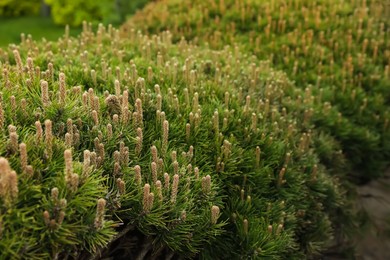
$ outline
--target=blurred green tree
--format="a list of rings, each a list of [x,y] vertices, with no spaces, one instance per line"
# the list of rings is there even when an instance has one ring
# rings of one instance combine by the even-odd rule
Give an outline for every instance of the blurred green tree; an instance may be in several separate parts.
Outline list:
[[[71,26],[80,26],[84,20],[91,22],[114,23],[118,23],[124,21],[127,15],[134,13],[138,9],[144,6],[149,0],[101,0],[97,1],[93,0],[44,0],[51,8],[51,13],[55,23],[63,25],[68,24]]]
[[[41,0],[22,0],[24,1],[16,0],[0,0],[0,16],[5,17],[15,16],[30,15],[35,15],[39,14],[41,6]]]
[[[114,23],[119,21],[119,16],[116,11],[115,4],[115,0],[101,0],[97,1],[93,0],[44,0],[51,8],[51,12],[53,20],[56,24],[68,24],[71,26],[77,26],[81,25],[84,20],[94,22],[98,21],[105,23]]]

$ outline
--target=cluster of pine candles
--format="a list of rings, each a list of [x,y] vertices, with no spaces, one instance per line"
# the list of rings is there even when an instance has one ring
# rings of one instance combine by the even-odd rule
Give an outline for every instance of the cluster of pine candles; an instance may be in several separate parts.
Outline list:
[[[67,28],[63,37],[56,42],[36,41],[23,35],[21,44],[0,49],[0,139],[0,252],[5,258],[54,259],[125,256],[134,259],[150,259],[186,257],[219,258],[299,258],[315,255],[331,244],[334,229],[339,227],[341,218],[349,218],[349,205],[342,188],[321,163],[312,145],[319,135],[311,124],[315,106],[324,106],[322,99],[313,95],[311,86],[303,90],[297,89],[284,73],[271,68],[268,62],[262,62],[235,47],[227,47],[219,51],[194,46],[184,40],[172,45],[172,35],[169,31],[150,37],[132,29],[128,39],[120,38],[118,30],[100,25],[95,33],[87,22],[79,38],[69,38]],[[340,162],[344,160],[341,153],[336,156]]]
[[[178,41],[183,37],[197,44],[210,46],[215,49],[221,49],[227,44],[240,46],[260,59],[269,60],[274,67],[285,72],[298,88],[312,87],[312,95],[323,98],[322,106],[313,109],[315,126],[333,137],[348,158],[348,166],[354,170],[358,180],[363,182],[380,176],[388,163],[390,157],[389,128],[390,112],[389,108],[390,68],[390,30],[388,22],[388,6],[385,1],[353,0],[342,1],[336,0],[323,1],[319,0],[261,1],[238,0],[176,1],[167,0],[151,3],[128,21],[122,28],[125,36],[132,27],[155,33],[164,30],[170,30]],[[333,158],[325,158],[329,165]],[[330,167],[337,167],[337,162]]]

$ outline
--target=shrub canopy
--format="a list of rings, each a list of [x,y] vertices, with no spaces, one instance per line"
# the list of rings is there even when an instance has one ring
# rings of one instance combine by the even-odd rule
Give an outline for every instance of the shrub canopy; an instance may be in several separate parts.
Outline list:
[[[134,27],[152,33],[170,29],[175,37],[173,41],[180,41],[181,37],[201,45],[206,43],[215,49],[222,49],[226,44],[233,45],[238,44],[261,59],[267,59],[277,68],[285,72],[291,80],[295,81],[296,86],[303,89],[309,88],[314,97],[322,97],[324,107],[315,109],[313,117],[316,128],[334,137],[339,143],[359,181],[366,181],[381,175],[390,158],[389,106],[390,102],[390,56],[389,25],[387,21],[389,7],[382,1],[293,0],[295,1],[205,0],[165,0],[151,3],[131,18],[121,29],[125,32]],[[328,157],[322,160],[331,162]],[[329,114],[329,107],[333,112]]]
[[[324,106],[321,97],[314,97],[311,88],[304,90],[296,87],[283,72],[273,69],[269,62],[261,61],[237,47],[226,47],[221,50],[195,46],[183,40],[173,45],[171,32],[148,36],[130,29],[128,39],[120,38],[118,29],[100,26],[95,33],[88,24],[84,24],[84,30],[78,38],[69,37],[68,32],[56,42],[36,41],[28,37],[19,45],[11,45],[6,49],[0,49],[0,68],[2,75],[0,83],[0,185],[0,251],[5,258],[73,258],[122,256],[132,258],[154,257],[247,258],[300,259],[318,254],[330,246],[334,235],[344,235],[345,227],[340,223],[351,223],[348,202],[338,180],[330,176],[314,148],[318,140],[330,137],[313,129],[313,112]],[[332,154],[334,159],[343,162],[342,154]],[[332,143],[325,143],[331,151],[335,148]]]

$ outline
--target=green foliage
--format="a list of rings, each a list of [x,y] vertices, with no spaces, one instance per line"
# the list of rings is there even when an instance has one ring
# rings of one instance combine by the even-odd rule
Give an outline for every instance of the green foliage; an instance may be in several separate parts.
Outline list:
[[[357,181],[366,181],[381,175],[390,158],[390,136],[389,125],[390,117],[389,102],[390,74],[388,28],[386,17],[386,8],[381,1],[291,1],[209,0],[183,1],[170,0],[151,3],[133,17],[121,28],[127,33],[132,27],[141,28],[148,32],[157,32],[168,29],[176,36],[173,41],[179,41],[182,37],[202,45],[207,42],[212,48],[221,49],[227,44],[241,46],[261,59],[267,59],[277,68],[285,71],[290,78],[295,81],[296,86],[308,90],[308,96],[302,95],[301,98],[319,98],[323,101],[307,113],[313,117],[316,128],[322,130],[324,134],[335,138],[351,167],[358,172]],[[328,160],[330,167],[338,167],[337,163]],[[322,145],[318,149],[326,148]]]
[[[149,0],[101,0],[97,1],[91,0],[44,0],[51,8],[51,14],[53,19],[56,24],[64,25],[79,26],[85,21],[96,23],[100,22],[106,24],[112,23],[116,24],[127,19],[125,18],[146,4]]]
[[[296,101],[306,93],[296,87],[284,73],[273,69],[270,65],[236,48],[227,47],[219,51],[204,47],[196,47],[183,40],[176,45],[171,42],[173,35],[167,32],[149,37],[131,30],[128,39],[121,39],[116,28],[100,26],[95,34],[88,25],[77,39],[66,35],[56,42],[36,42],[29,38],[0,52],[0,68],[2,75],[0,82],[0,157],[11,165],[0,173],[0,231],[0,250],[6,258],[55,258],[126,257],[130,259],[182,257],[208,259],[220,256],[232,259],[248,258],[299,259],[318,255],[329,246],[335,233],[345,234],[344,226],[340,226],[340,215],[351,223],[350,208],[343,189],[321,162],[314,146],[317,135],[312,119],[304,113],[322,104],[320,100]],[[27,158],[24,154],[21,142],[27,146]],[[340,154],[334,157],[342,162],[344,156]],[[58,189],[58,197],[53,194],[53,187]],[[40,123],[44,133],[40,134]]]
[[[98,22],[110,23],[117,22],[119,18],[115,8],[115,2],[112,0],[104,0],[100,1],[88,0],[45,0],[45,1],[51,8],[51,14],[53,19],[56,24],[60,24],[64,25],[77,26],[81,25],[83,21]]]
[[[35,15],[39,14],[41,6],[41,0],[22,0],[24,1],[16,0],[0,0],[0,17],[18,16],[29,15]]]

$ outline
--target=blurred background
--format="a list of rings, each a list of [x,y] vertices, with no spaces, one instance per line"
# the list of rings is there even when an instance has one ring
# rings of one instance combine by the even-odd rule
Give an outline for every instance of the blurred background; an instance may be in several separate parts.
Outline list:
[[[118,25],[125,21],[128,16],[134,13],[145,5],[150,0],[0,0],[0,46],[6,46],[11,43],[19,43],[21,33],[30,34],[37,40],[43,37],[49,40],[55,40],[63,34],[65,25],[67,24],[71,27],[70,35],[77,35],[81,30],[81,25],[84,20],[97,24],[100,23]]]

